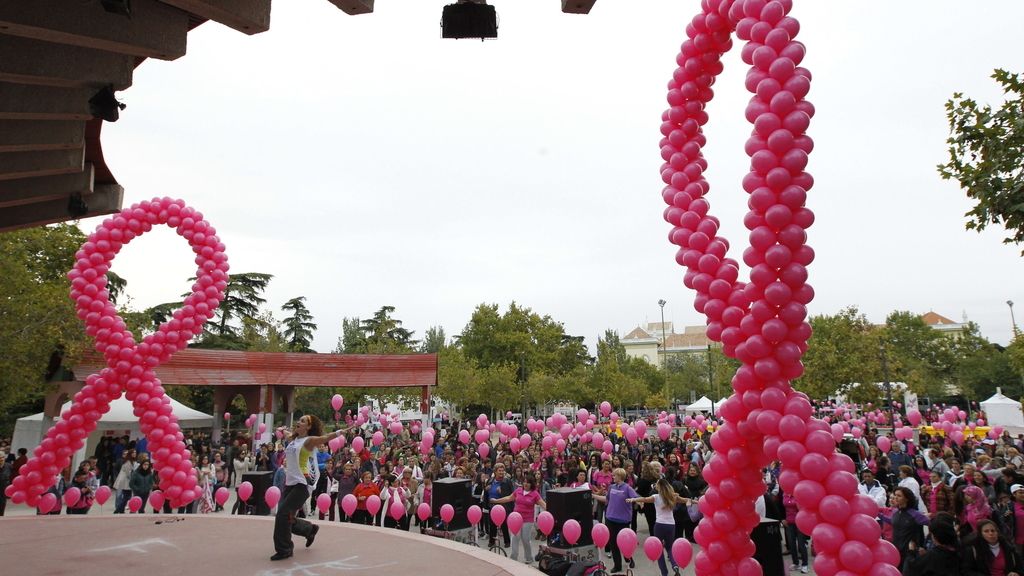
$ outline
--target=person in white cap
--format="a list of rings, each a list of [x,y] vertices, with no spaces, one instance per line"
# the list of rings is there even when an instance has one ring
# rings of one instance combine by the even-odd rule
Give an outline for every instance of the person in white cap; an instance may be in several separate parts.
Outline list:
[[[1001,533],[1017,546],[1018,550],[1024,545],[1024,484],[1013,484],[1010,488],[1012,500],[1004,503],[1005,493],[1001,498],[1000,503],[995,507],[992,516],[999,526]]]

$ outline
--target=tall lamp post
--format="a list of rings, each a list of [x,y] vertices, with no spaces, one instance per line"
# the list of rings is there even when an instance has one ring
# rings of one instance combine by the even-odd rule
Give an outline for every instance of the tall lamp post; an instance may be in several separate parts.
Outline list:
[[[709,393],[713,387],[715,391],[714,396],[719,397],[718,393],[717,384],[714,380],[713,374],[714,372],[712,352],[712,348],[711,344],[707,344],[707,360],[709,384]],[[718,401],[717,399],[712,402],[712,417],[715,417],[716,413],[716,405]]]
[[[1018,331],[1014,315],[1013,306],[1014,304],[1012,300],[1007,300],[1006,303],[1008,306],[1010,311],[1012,328],[1014,337]]]
[[[661,310],[662,351],[662,356],[663,372],[666,398],[670,412],[671,410],[672,404],[669,392],[667,366],[667,354],[666,337],[664,315],[664,307],[667,302],[663,299],[659,299],[658,304]]]
[[[888,415],[889,415],[889,423],[894,429],[894,416],[891,383],[889,377],[887,358],[884,341],[879,344],[879,353],[884,382],[884,386],[886,391]]]

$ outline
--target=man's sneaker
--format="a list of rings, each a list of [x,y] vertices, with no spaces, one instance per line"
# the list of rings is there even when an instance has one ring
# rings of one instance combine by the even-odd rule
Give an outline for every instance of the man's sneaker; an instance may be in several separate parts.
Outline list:
[[[800,564],[792,564],[790,567],[789,571],[791,572],[795,572],[799,570],[800,566]]]
[[[314,524],[309,535],[306,538],[305,546],[308,548],[312,545],[319,530],[319,525]]]
[[[293,557],[293,552],[288,551],[286,552],[277,552],[269,559],[273,561],[278,561]]]
[[[809,566],[805,564],[800,568],[800,572],[804,574],[807,574],[809,570],[808,567]]]

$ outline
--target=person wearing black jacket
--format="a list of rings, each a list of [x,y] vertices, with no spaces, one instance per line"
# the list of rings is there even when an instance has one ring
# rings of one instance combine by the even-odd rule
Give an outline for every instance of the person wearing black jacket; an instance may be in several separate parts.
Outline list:
[[[983,520],[978,523],[976,532],[972,533],[965,541],[962,553],[961,572],[964,576],[988,576],[992,574],[1003,574],[1007,576],[1020,576],[1024,571],[1020,555],[1015,546],[1006,539],[999,531],[996,523],[990,520]]]
[[[484,509],[489,512],[492,508],[491,501],[509,496],[513,493],[514,489],[513,482],[506,476],[506,472],[504,464],[499,463],[494,466],[494,476],[492,480],[485,490],[483,500]],[[507,523],[502,522],[501,529],[504,547],[510,547],[510,538]],[[497,528],[492,521],[489,528],[489,546],[494,546],[496,541]],[[513,504],[496,504],[493,506],[503,506],[508,514],[512,510]]]
[[[966,573],[961,570],[961,558],[959,552],[959,545],[955,525],[955,518],[950,514],[943,512],[938,512],[932,517],[930,523],[930,536],[934,546],[921,556],[910,560],[905,576],[960,576]],[[985,575],[990,574],[986,570]]]

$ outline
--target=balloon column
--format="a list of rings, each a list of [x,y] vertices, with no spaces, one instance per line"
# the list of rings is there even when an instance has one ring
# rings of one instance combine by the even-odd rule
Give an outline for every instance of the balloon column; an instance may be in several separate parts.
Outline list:
[[[76,263],[68,275],[79,318],[84,321],[86,332],[95,339],[95,349],[104,355],[107,367],[87,378],[85,386],[76,394],[70,407],[50,430],[6,491],[13,502],[36,506],[44,492],[53,484],[59,471],[70,465],[72,455],[81,448],[113,400],[123,393],[131,400],[142,431],[148,439],[150,452],[166,499],[174,508],[196,499],[196,481],[182,433],[155,370],[202,331],[203,324],[211,318],[224,296],[228,267],[224,246],[202,214],[178,200],[155,198],[134,205],[103,221],[76,253]],[[111,262],[124,245],[158,225],[172,226],[191,246],[197,266],[195,282],[182,307],[154,333],[137,343],[109,299],[107,276]]]
[[[793,0],[702,0],[702,11],[689,22],[668,93],[669,108],[663,115],[661,149],[666,221],[673,225],[669,240],[679,247],[675,260],[687,269],[683,283],[696,291],[695,309],[707,316],[709,339],[721,342],[724,353],[743,362],[733,379],[734,393],[719,409],[726,422],[711,437],[716,454],[703,471],[710,487],[700,505],[705,516],[694,535],[702,550],[694,561],[698,575],[741,574],[745,576],[762,574],[749,533],[760,521],[753,504],[765,489],[759,468],[776,458],[783,462],[780,487],[796,497],[801,509],[796,525],[812,537],[817,555],[814,565],[816,574],[897,575],[895,547],[879,538],[875,503],[858,495],[852,460],[835,452],[835,441],[827,424],[811,418],[812,408],[808,398],[792,389],[789,382],[803,373],[801,360],[811,333],[805,305],[814,298],[805,267],[815,258],[804,233],[815,219],[804,204],[814,179],[804,170],[813,144],[806,132],[815,108],[805,99],[810,87],[811,72],[799,66],[806,50],[795,38],[800,24],[788,15]],[[744,84],[753,95],[745,111],[753,130],[745,146],[752,167],[741,183],[749,196],[744,224],[751,233],[742,259],[751,269],[750,282],[739,282],[739,263],[725,256],[730,242],[718,235],[719,221],[709,214],[707,163],[701,152],[706,140],[701,127],[709,120],[705,107],[713,96],[711,85],[724,68],[720,57],[732,47],[732,32],[746,42],[740,57],[750,67]]]

